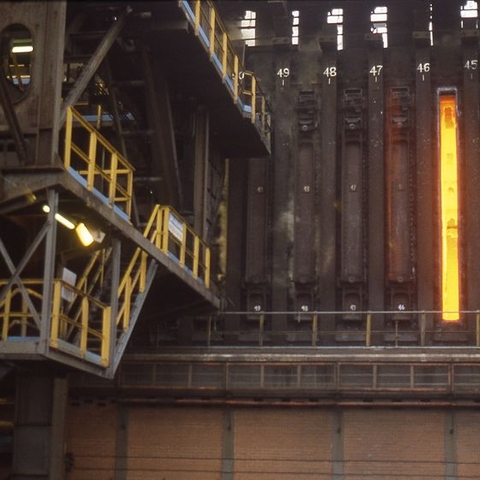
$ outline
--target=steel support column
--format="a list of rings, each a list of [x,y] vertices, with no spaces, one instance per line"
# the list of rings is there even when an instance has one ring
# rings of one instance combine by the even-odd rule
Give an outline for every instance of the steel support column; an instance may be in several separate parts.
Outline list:
[[[117,333],[117,318],[119,303],[119,298],[118,293],[120,281],[121,253],[121,241],[117,238],[113,237],[111,241],[112,247],[111,261],[112,269],[110,299],[110,329],[109,333],[110,337],[109,354],[110,364],[108,367],[108,376],[113,377],[116,365],[114,363],[116,351]]]
[[[235,413],[229,408],[225,408],[223,415],[223,433],[222,456],[222,473],[221,480],[234,480],[234,470],[235,448]]]
[[[194,219],[194,230],[203,238],[207,238],[207,197],[208,193],[207,188],[207,180],[209,176],[209,113],[205,107],[199,107],[195,115],[196,119],[195,126],[195,142],[194,165],[194,188],[193,197]]]
[[[457,445],[458,439],[456,425],[456,411],[450,409],[445,412],[444,437],[445,472],[445,480],[457,480],[458,476],[458,468]]]
[[[47,220],[49,227],[46,237],[44,259],[43,288],[40,333],[40,348],[43,352],[42,353],[47,354],[50,347],[50,343],[51,331],[50,333],[53,292],[53,282],[55,273],[55,269],[57,230],[57,224],[55,217],[58,210],[58,192],[49,189],[48,194],[48,205],[50,209]]]
[[[273,56],[275,64],[274,72],[281,72],[277,76],[275,90],[275,106],[276,116],[274,140],[273,181],[273,205],[274,231],[272,247],[273,251],[272,275],[275,285],[272,291],[272,310],[286,312],[288,308],[288,297],[290,286],[290,267],[288,259],[293,242],[293,223],[291,207],[292,190],[291,177],[291,119],[294,118],[293,108],[295,100],[290,87],[290,76],[285,76],[286,71],[291,71],[291,54],[289,46],[279,46]],[[275,335],[274,343],[283,344],[286,340],[281,332],[287,331],[287,315],[277,315],[272,323],[272,331]]]
[[[145,80],[145,99],[148,122],[154,132],[151,140],[152,156],[152,174],[161,176],[161,181],[155,183],[158,203],[169,204],[178,210],[182,210],[182,196],[177,161],[174,128],[168,86],[163,72],[156,63],[155,57],[150,51],[148,45],[143,45],[141,55],[142,67]]]
[[[319,207],[321,214],[319,249],[317,270],[319,274],[319,299],[320,309],[324,311],[336,311],[335,281],[336,275],[336,219],[337,213],[336,206],[337,196],[336,192],[337,172],[337,57],[337,36],[325,34],[320,39],[320,44],[323,51],[322,65],[321,69],[323,73],[322,77],[321,90],[322,99],[320,111],[321,131],[320,163],[319,167]],[[323,316],[319,326],[319,344],[332,344],[334,339],[335,321],[335,315],[327,317]]]
[[[126,480],[128,473],[128,454],[129,428],[130,424],[129,420],[130,406],[126,404],[121,403],[118,405],[118,409],[115,444],[115,473],[114,480]]]
[[[25,376],[19,376],[17,380],[17,397],[15,417],[12,474],[11,478],[15,480],[61,480],[65,478],[64,463],[65,428],[65,412],[68,395],[67,380],[63,378],[57,378],[41,373],[37,375]]]
[[[384,170],[384,95],[383,54],[382,41],[381,37],[372,36],[369,40],[368,69],[369,74],[368,89],[368,187],[369,194],[368,206],[368,309],[380,311],[384,309],[385,297],[385,229],[384,225],[385,211]],[[384,329],[384,316],[380,314],[374,316],[372,320],[373,341],[377,345],[381,343],[379,337],[375,341],[376,334]]]
[[[476,31],[466,31],[463,40],[463,109],[464,166],[465,170],[463,177],[465,184],[465,197],[460,204],[464,211],[465,225],[464,232],[465,240],[463,244],[466,251],[464,256],[466,268],[465,282],[467,287],[465,294],[466,301],[463,307],[469,310],[477,310],[480,305],[480,254],[480,217],[478,213],[480,209],[480,191],[478,187],[480,183],[480,99],[478,65],[478,30]],[[469,315],[467,319],[467,327],[470,332],[475,332],[475,315]],[[470,344],[474,343],[471,337]]]
[[[343,411],[339,409],[335,409],[332,413],[332,480],[344,480],[344,438]]]
[[[433,234],[435,230],[433,216],[434,195],[432,147],[432,120],[432,93],[430,48],[428,31],[413,32],[416,46],[415,53],[415,75],[416,107],[415,111],[416,137],[416,210],[417,263],[416,267],[418,309],[429,311],[434,310],[434,238]],[[431,332],[433,328],[433,318],[431,314],[426,314],[426,332]]]

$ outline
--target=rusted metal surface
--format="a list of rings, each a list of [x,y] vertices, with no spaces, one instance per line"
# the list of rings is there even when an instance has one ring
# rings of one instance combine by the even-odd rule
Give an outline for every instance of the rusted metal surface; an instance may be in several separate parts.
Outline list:
[[[293,278],[296,283],[301,284],[311,283],[315,281],[315,261],[316,257],[315,246],[315,226],[316,184],[314,153],[314,147],[312,143],[302,142],[298,146],[298,156],[295,168],[295,181],[294,216],[295,220],[294,227],[294,265]]]
[[[322,75],[321,86],[320,133],[321,138],[320,157],[320,163],[318,168],[319,180],[319,196],[318,203],[322,216],[320,226],[318,264],[319,279],[318,283],[321,294],[321,304],[325,310],[334,310],[336,305],[336,288],[332,281],[336,276],[337,249],[336,244],[336,234],[337,202],[336,181],[338,169],[337,162],[337,87],[338,76],[329,74],[337,71],[338,66],[335,36],[326,34],[319,39],[323,52],[321,61],[322,67],[322,72],[326,72],[330,75]],[[320,330],[324,328],[330,331],[334,330],[335,318],[331,317],[328,321],[328,325],[321,325]]]
[[[378,67],[384,65],[382,44],[381,39],[373,35],[369,42],[371,44],[368,56],[368,70],[369,74],[368,83],[368,186],[369,190],[368,199],[368,309],[375,310],[384,308],[385,295],[384,291],[385,283],[385,205],[384,182],[385,177],[384,162],[384,71]],[[372,329],[380,331],[385,320],[378,316],[373,322]]]
[[[63,47],[66,11],[66,2],[56,1],[52,2],[5,2],[1,4],[2,13],[0,21],[0,32],[4,32],[7,27],[13,25],[20,25],[27,29],[33,40],[33,46],[35,53],[31,58],[31,77],[27,92],[13,104],[22,134],[30,137],[31,148],[27,159],[29,164],[46,165],[52,165],[55,160],[54,156],[58,146],[58,110],[61,99],[61,86],[63,70]],[[0,131],[7,131],[9,127],[4,110],[0,108]]]
[[[462,62],[464,66],[463,77],[463,86],[464,104],[463,108],[464,142],[464,162],[461,161],[460,166],[464,165],[464,174],[465,184],[463,200],[460,205],[464,208],[464,233],[465,239],[463,256],[466,274],[464,278],[465,285],[464,300],[466,308],[480,304],[480,290],[477,286],[480,282],[480,258],[478,254],[480,247],[480,217],[478,213],[480,206],[480,191],[478,187],[480,183],[480,168],[478,160],[480,156],[480,114],[479,110],[480,98],[478,69],[472,69],[472,61],[478,60],[478,30],[471,30],[466,33],[462,43],[463,57]],[[469,329],[473,327],[475,320],[474,316],[470,315],[466,319]]]
[[[121,367],[115,382],[100,382],[87,376],[75,376],[70,384],[76,393],[87,392],[105,395],[109,392],[124,392],[125,397],[136,398],[152,397],[156,391],[163,398],[180,397],[187,399],[207,397],[214,402],[231,401],[243,401],[253,396],[274,399],[280,397],[285,401],[292,402],[315,398],[318,403],[333,401],[351,401],[356,398],[359,406],[362,399],[373,399],[381,405],[394,399],[413,402],[427,399],[441,403],[451,401],[451,396],[464,400],[474,400],[480,393],[480,368],[476,361],[479,353],[473,350],[462,354],[446,349],[431,356],[426,362],[424,352],[411,350],[409,354],[401,350],[395,353],[361,353],[353,348],[343,353],[327,353],[321,358],[304,348],[296,353],[279,352],[262,354],[244,351],[212,354],[192,353],[170,353],[128,355]]]
[[[365,154],[363,138],[365,125],[363,116],[364,104],[364,94],[362,88],[350,88],[344,90],[343,95],[342,152],[342,175],[341,188],[342,192],[341,217],[341,254],[340,281],[351,284],[363,281],[365,277],[364,262],[364,229],[365,223],[364,200],[364,164],[363,159]]]
[[[387,117],[386,181],[386,196],[387,230],[386,234],[387,254],[387,277],[389,281],[400,283],[410,280],[412,272],[410,204],[410,146],[406,130],[410,127],[408,106],[409,102],[409,87],[392,87],[388,95]]]

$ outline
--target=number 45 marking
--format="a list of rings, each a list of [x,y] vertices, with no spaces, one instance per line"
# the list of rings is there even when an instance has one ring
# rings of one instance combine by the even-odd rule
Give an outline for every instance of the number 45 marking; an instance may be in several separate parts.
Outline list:
[[[464,68],[468,70],[476,70],[478,67],[478,61],[477,59],[473,59],[471,60],[467,60],[465,64],[464,63]]]

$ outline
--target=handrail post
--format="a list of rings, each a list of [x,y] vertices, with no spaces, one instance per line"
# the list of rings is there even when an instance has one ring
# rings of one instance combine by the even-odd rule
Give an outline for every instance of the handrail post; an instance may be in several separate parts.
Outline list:
[[[87,168],[87,189],[92,190],[94,185],[94,181],[96,162],[96,156],[97,138],[95,132],[90,132],[89,143],[89,150],[88,154],[89,162]]]
[[[12,293],[11,288],[7,293],[5,299],[5,305],[3,322],[2,331],[2,340],[7,340],[8,336],[9,327],[10,319],[11,301],[12,297]]]
[[[233,98],[235,103],[237,102],[239,95],[239,81],[238,74],[239,76],[238,67],[238,57],[235,53],[234,56],[234,69],[233,74],[234,76],[233,81],[234,87],[233,92],[234,98]]]
[[[141,255],[140,266],[141,271],[140,276],[139,292],[141,293],[145,290],[146,286],[146,282],[147,262],[147,257],[148,255],[143,250],[140,255]]]
[[[89,307],[89,303],[88,299],[85,295],[82,299],[81,304],[82,313],[81,318],[81,323],[80,346],[80,350],[82,357],[85,357],[87,349],[88,329]]]
[[[170,210],[167,206],[167,208],[162,209],[163,213],[163,222],[161,234],[161,249],[164,254],[168,253],[169,226],[169,222]]]
[[[264,324],[264,313],[260,314],[259,323],[259,347],[263,347],[263,342]]]
[[[72,143],[73,123],[73,114],[72,109],[70,106],[67,110],[66,120],[65,133],[64,159],[64,164],[65,168],[69,168],[71,164],[71,147]]]
[[[225,79],[227,75],[227,70],[228,48],[228,39],[227,35],[225,31],[223,31],[222,34],[222,80],[226,80]]]
[[[207,247],[205,247],[205,256],[204,271],[205,277],[204,279],[205,285],[208,289],[210,286],[210,260],[210,249],[207,245]]]
[[[371,345],[371,324],[372,316],[371,312],[369,312],[367,313],[366,322],[366,332],[365,345],[366,347],[370,347]]]
[[[265,95],[262,95],[261,100],[261,123],[262,135],[265,135],[266,131],[266,99]]]
[[[195,0],[195,28],[194,26],[195,33],[197,36],[199,29],[200,25],[201,7],[201,0]]]
[[[199,238],[195,233],[194,235],[194,239],[193,260],[193,276],[196,280],[198,278],[199,264],[200,239]]]
[[[110,174],[109,195],[109,201],[111,202],[112,206],[115,205],[116,192],[117,184],[118,159],[117,154],[115,151],[111,152],[111,170]]]
[[[186,261],[186,252],[187,246],[188,230],[186,225],[183,221],[182,224],[182,240],[180,246],[180,253],[179,262],[182,269],[185,265]],[[196,237],[194,235],[194,242],[196,241]]]
[[[318,316],[316,313],[313,315],[312,324],[312,347],[315,347],[317,342],[318,328]]]
[[[61,281],[55,281],[54,286],[53,300],[52,313],[52,319],[50,337],[50,345],[54,348],[58,347],[58,340],[60,317],[61,293]]]
[[[125,305],[122,326],[124,332],[128,330],[129,324],[131,307],[132,285],[132,280],[130,276],[126,280],[125,290],[124,305]]]
[[[111,323],[110,319],[111,315],[111,307],[109,306],[103,309],[102,328],[101,354],[102,367],[108,367],[110,363],[110,353],[111,331]]]
[[[256,78],[252,73],[251,80],[251,121],[255,126],[256,112]]]
[[[426,334],[426,316],[425,311],[422,311],[420,318],[420,343],[422,347],[425,346]]]
[[[209,5],[210,11],[210,16],[209,20],[210,24],[209,41],[210,42],[209,49],[209,54],[212,58],[215,52],[215,21],[216,23],[215,14],[215,8],[211,5]]]

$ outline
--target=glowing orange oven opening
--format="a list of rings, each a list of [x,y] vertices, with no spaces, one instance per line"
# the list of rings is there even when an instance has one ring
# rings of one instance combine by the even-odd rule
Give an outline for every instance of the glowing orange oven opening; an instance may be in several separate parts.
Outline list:
[[[453,93],[439,96],[440,120],[440,192],[441,214],[441,269],[442,317],[444,321],[458,321],[460,307],[459,264],[458,231],[458,220],[459,216],[458,205],[458,173],[457,150],[457,128],[456,97]]]

